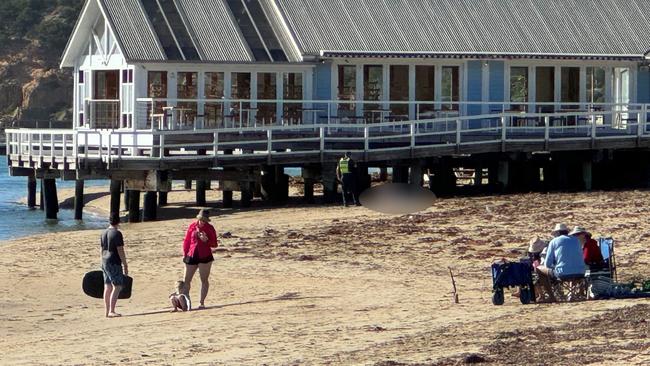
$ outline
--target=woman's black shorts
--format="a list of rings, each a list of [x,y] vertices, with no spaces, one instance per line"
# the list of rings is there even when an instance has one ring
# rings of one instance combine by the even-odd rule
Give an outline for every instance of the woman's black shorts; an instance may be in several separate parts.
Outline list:
[[[214,261],[214,257],[211,255],[208,257],[203,258],[184,256],[183,260],[184,263],[190,265],[195,265],[209,263],[213,261]]]

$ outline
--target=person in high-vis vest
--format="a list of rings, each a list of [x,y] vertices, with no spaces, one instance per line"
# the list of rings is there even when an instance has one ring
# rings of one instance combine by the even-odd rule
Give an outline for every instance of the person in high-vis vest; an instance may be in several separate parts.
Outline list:
[[[348,197],[351,197],[351,200],[354,205],[359,205],[356,195],[355,189],[356,189],[354,170],[355,170],[355,164],[351,157],[351,152],[346,152],[344,156],[339,160],[336,171],[337,179],[341,182],[342,186],[342,190],[343,202],[346,207],[348,206],[350,201]]]

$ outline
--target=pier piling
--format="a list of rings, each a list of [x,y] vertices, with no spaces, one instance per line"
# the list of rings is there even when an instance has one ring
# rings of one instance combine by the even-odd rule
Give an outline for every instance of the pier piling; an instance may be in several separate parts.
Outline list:
[[[44,189],[44,199],[45,207],[46,219],[51,219],[56,220],[58,211],[58,200],[55,179],[43,179]]]
[[[253,189],[252,185],[254,185],[250,182],[242,182],[240,183],[241,187],[241,207],[247,208],[252,206],[251,205],[253,197]]]
[[[157,192],[153,191],[149,191],[145,193],[144,200],[143,217],[143,221],[147,222],[148,221],[157,221]]]
[[[168,203],[168,192],[159,192],[158,197],[158,203],[159,207],[163,207],[167,205]]]
[[[44,183],[42,179],[41,178],[40,190],[40,194],[39,209],[42,211],[44,211],[45,207],[44,192]]]
[[[137,223],[141,221],[140,214],[140,191],[135,190],[131,190],[129,193],[129,204],[128,208],[129,210],[128,221],[131,223]]]
[[[120,194],[122,186],[122,182],[118,180],[111,180],[110,185],[110,217],[119,217],[120,207]],[[125,197],[127,191],[125,189]]]
[[[28,190],[27,203],[29,208],[32,209],[36,207],[36,193],[37,183],[36,179],[33,175],[28,177]]]
[[[74,210],[74,220],[83,220],[84,194],[84,180],[75,180],[75,187]]]
[[[206,181],[201,179],[197,179],[199,180],[196,180],[196,205],[199,206],[206,206]]]

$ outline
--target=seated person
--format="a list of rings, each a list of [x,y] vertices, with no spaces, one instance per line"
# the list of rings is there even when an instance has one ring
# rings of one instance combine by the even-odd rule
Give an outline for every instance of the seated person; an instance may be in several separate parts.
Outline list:
[[[532,265],[536,268],[537,266],[541,264],[542,260],[541,254],[543,250],[548,246],[547,242],[543,241],[538,237],[530,239],[528,251],[528,256],[531,261]]]
[[[176,292],[170,294],[169,298],[171,303],[174,308],[173,308],[172,312],[176,312],[179,308],[182,311],[186,311],[191,310],[191,302],[184,281],[177,281],[176,288]]]
[[[578,276],[584,276],[586,268],[580,243],[576,236],[570,236],[567,230],[561,230],[558,234],[549,244],[547,248],[547,253],[542,264],[537,267],[536,271],[542,284],[550,296],[551,302],[556,300],[553,293],[550,280],[555,279],[561,280]]]
[[[606,265],[605,261],[602,255],[601,250],[596,240],[592,238],[591,233],[586,233],[585,237],[585,241],[583,244],[583,255],[585,263],[590,269],[590,271],[596,271],[604,269]]]

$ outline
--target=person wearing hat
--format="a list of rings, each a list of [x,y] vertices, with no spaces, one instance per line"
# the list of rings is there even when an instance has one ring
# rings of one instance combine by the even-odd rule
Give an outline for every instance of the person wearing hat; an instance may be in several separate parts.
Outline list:
[[[596,271],[602,269],[605,264],[600,248],[597,242],[592,237],[591,233],[586,230],[582,227],[576,226],[573,230],[569,235],[577,237],[581,244],[582,245],[584,262],[589,267],[591,271]]]
[[[554,238],[560,236],[569,234],[569,230],[567,226],[566,225],[562,223],[557,223],[559,224],[556,224],[552,231],[552,235]]]
[[[185,274],[184,279],[186,290],[189,293],[191,281],[198,268],[201,281],[200,309],[205,307],[204,302],[208,292],[209,286],[209,276],[213,260],[212,249],[218,247],[217,235],[216,231],[210,223],[210,212],[202,208],[196,217],[196,220],[190,224],[187,230],[183,244],[183,261],[185,264]]]
[[[342,184],[342,190],[343,204],[347,207],[350,201],[348,197],[351,197],[351,200],[354,205],[359,205],[356,195],[356,182],[354,173],[356,168],[355,163],[351,158],[351,152],[346,152],[344,156],[339,160],[336,171],[337,179]]]
[[[554,233],[558,233],[558,236],[551,240],[547,248],[547,252],[542,265],[538,266],[536,269],[542,283],[548,292],[552,301],[555,301],[550,282],[551,279],[561,279],[579,276],[584,276],[586,268],[583,258],[582,247],[577,237],[569,235],[565,225],[559,224],[554,229]]]
[[[537,267],[541,262],[541,254],[543,250],[547,247],[548,243],[542,240],[538,237],[530,239],[528,251],[528,255],[533,265],[533,267]]]

